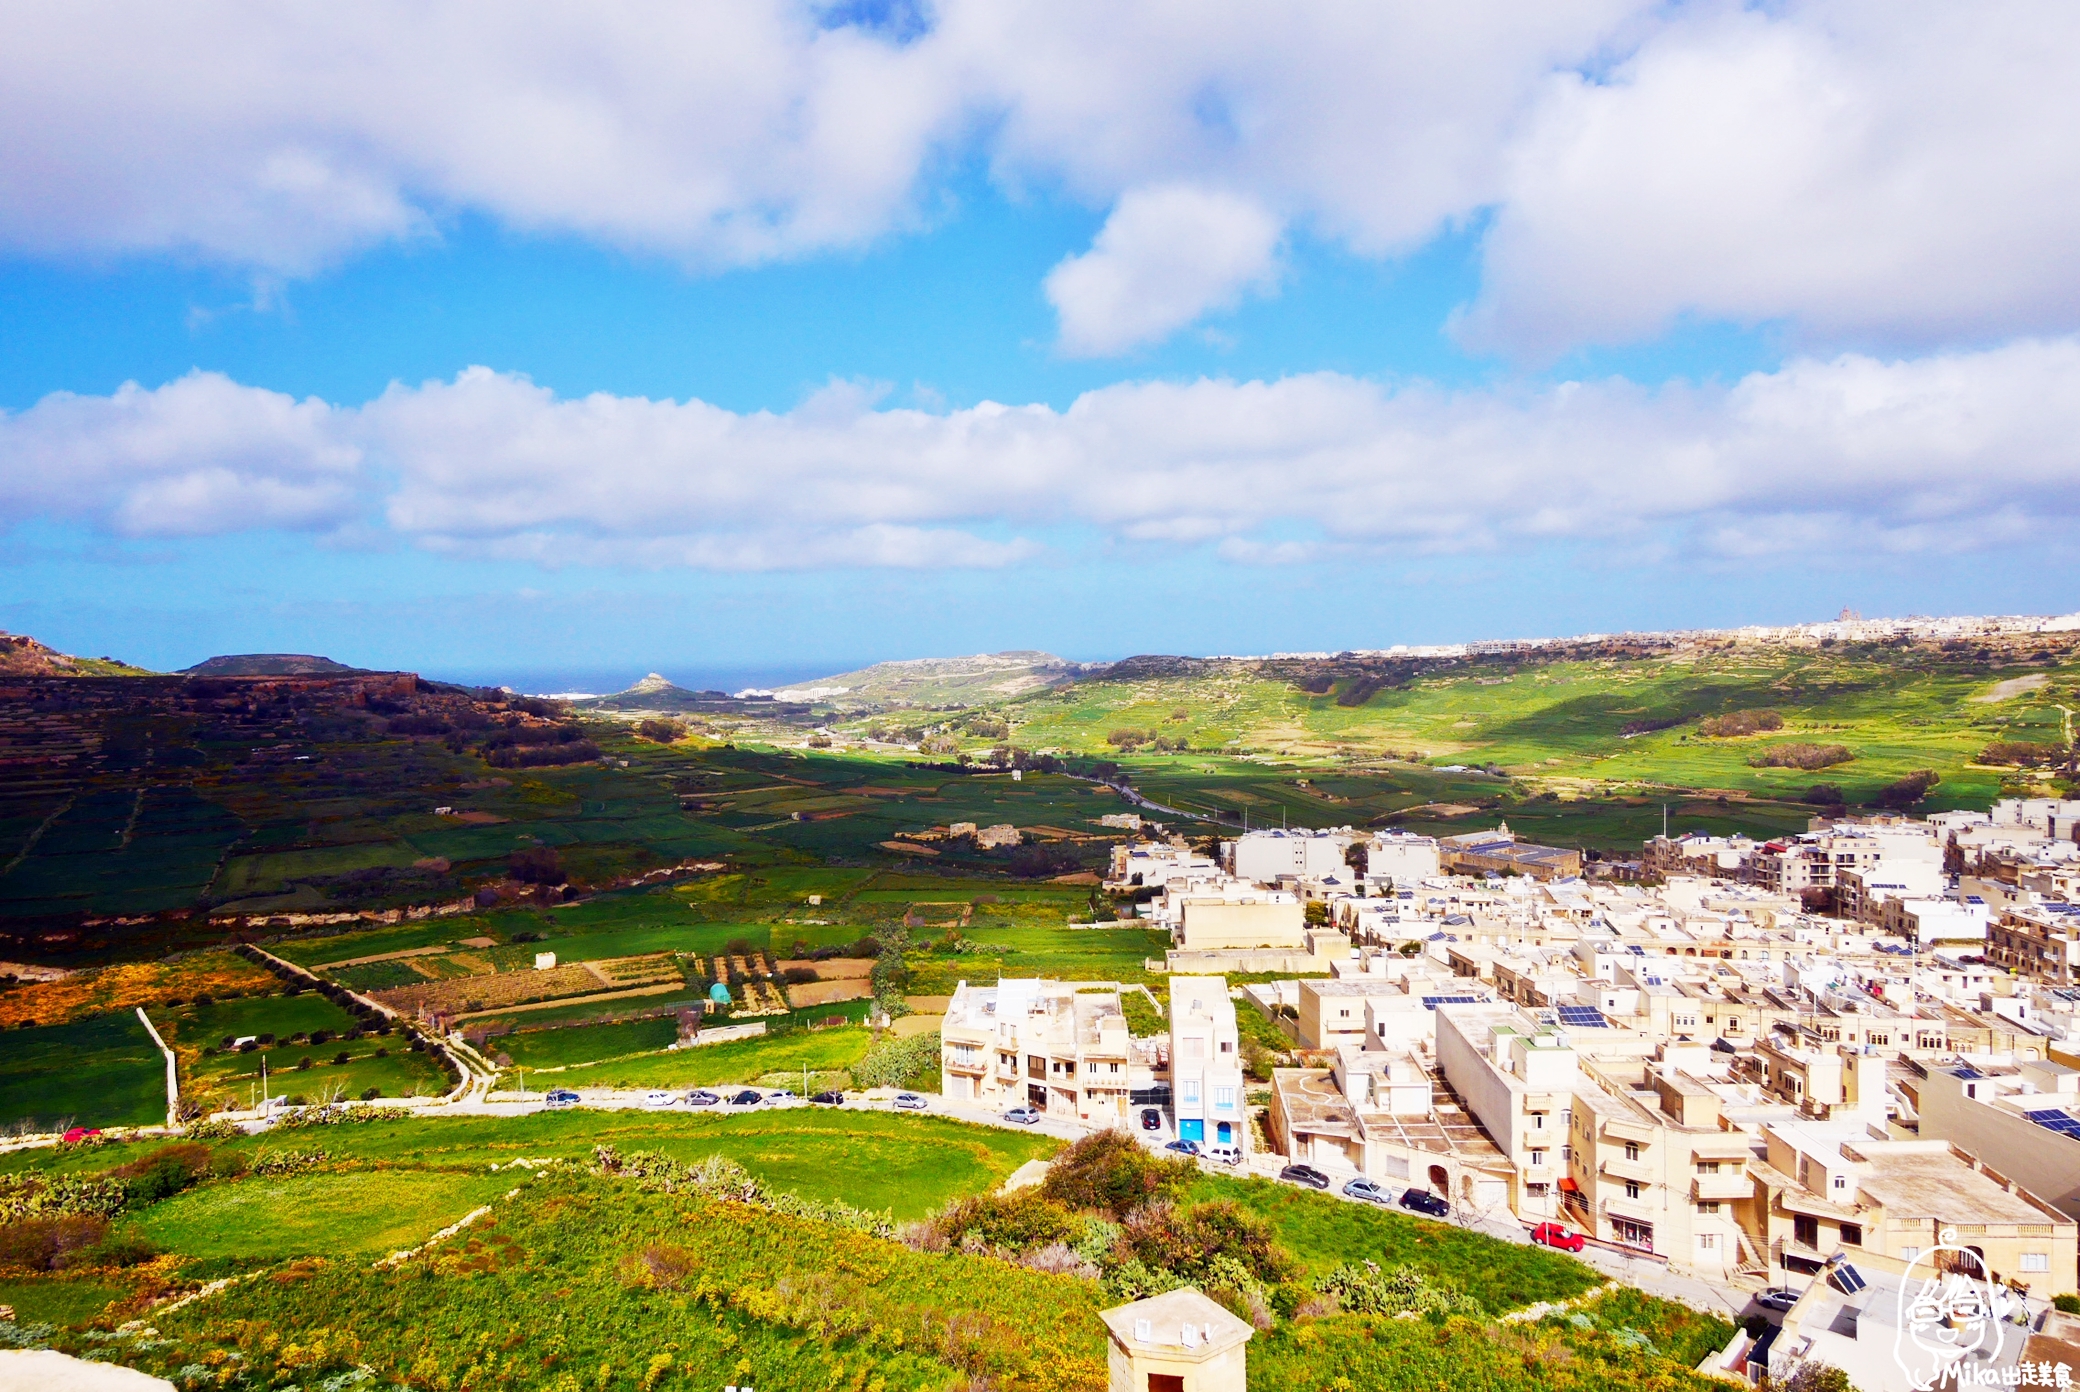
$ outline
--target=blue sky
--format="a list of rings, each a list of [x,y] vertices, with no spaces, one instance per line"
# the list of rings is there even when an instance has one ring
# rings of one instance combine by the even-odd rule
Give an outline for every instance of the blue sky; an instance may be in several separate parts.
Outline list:
[[[1557,5],[1536,33],[1478,5],[1446,22],[1417,6],[1305,6],[1274,36],[1251,9],[1212,7],[1192,44],[1137,7],[931,8],[898,42],[795,5],[645,12],[462,60],[449,90],[408,61],[422,35],[344,16],[367,67],[344,87],[291,17],[234,37],[141,32],[100,47],[54,20],[0,60],[0,121],[45,135],[0,149],[0,620],[67,649],[174,668],[219,651],[302,650],[447,676],[595,686],[644,673],[799,676],[882,658],[1031,646],[1089,659],[1140,651],[1245,652],[1816,619],[1848,604],[1870,613],[2072,610],[2080,290],[2057,173],[2080,168],[2069,84],[2033,79],[2080,46],[2063,17],[2003,10],[1964,35],[1941,9],[1653,7]],[[535,109],[572,47],[623,79],[567,92],[561,116]],[[1819,75],[1859,109],[1862,143],[1795,95]],[[1937,127],[1913,95],[1930,54],[1947,56],[1952,103]],[[484,22],[434,6],[429,28]]]

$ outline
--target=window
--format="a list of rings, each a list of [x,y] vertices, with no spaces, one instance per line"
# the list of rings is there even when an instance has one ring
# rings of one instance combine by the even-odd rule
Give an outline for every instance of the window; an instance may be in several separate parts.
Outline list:
[[[1701,1175],[1718,1175],[1721,1171],[1721,1162],[1715,1161],[1704,1161],[1697,1164],[1697,1172]]]
[[[1901,1258],[1905,1261],[1910,1263],[1920,1256],[1922,1249],[1918,1246],[1909,1245],[1901,1248]]]
[[[1340,1018],[1346,1019],[1350,1018],[1351,1011],[1346,1008],[1339,1011]]]
[[[1231,1041],[1221,1041],[1219,1052],[1223,1054],[1230,1054],[1234,1052],[1234,1043]]]
[[[2020,1254],[2019,1270],[2023,1272],[2044,1273],[2049,1271],[2049,1263],[2048,1254],[2039,1252],[2025,1252]]]
[[[1697,1251],[1702,1252],[1715,1252],[1718,1248],[1719,1235],[1715,1233],[1701,1233],[1696,1236]]]
[[[1529,1153],[1529,1164],[1535,1167],[1545,1165],[1547,1153],[1545,1149],[1532,1149]]]
[[[1194,1060],[1202,1059],[1205,1055],[1205,1041],[1198,1037],[1189,1037],[1183,1041],[1183,1058]]]
[[[1640,1157],[1640,1146],[1636,1143],[1627,1141],[1624,1147],[1626,1161],[1637,1161]]]
[[[1174,1374],[1150,1373],[1148,1377],[1148,1392],[1184,1392],[1184,1381],[1182,1375]]]
[[[1721,1203],[1717,1201],[1702,1201],[1697,1204],[1697,1212],[1702,1215],[1718,1215],[1721,1210]]]
[[[1860,1246],[1862,1242],[1862,1230],[1860,1224],[1842,1223],[1841,1228],[1841,1240],[1843,1244]]]
[[[1218,1109],[1231,1110],[1235,1107],[1235,1089],[1231,1086],[1221,1086],[1214,1089],[1214,1104]]]
[[[1818,1244],[1818,1224],[1815,1218],[1804,1215],[1794,1215],[1794,1240],[1807,1248],[1815,1248]]]
[[[1527,1184],[1526,1189],[1527,1196],[1533,1198],[1544,1198],[1548,1196],[1549,1186],[1542,1182]]]
[[[1638,1199],[1641,1195],[1641,1187],[1638,1182],[1627,1180],[1625,1184],[1625,1196],[1629,1199]]]
[[[1113,1062],[1109,1064],[1109,1072],[1112,1074],[1117,1074],[1121,1072],[1123,1066],[1118,1062]]]
[[[1181,1086],[1181,1101],[1190,1104],[1196,1104],[1200,1102],[1200,1082],[1196,1080],[1185,1080]]]
[[[1533,1111],[1530,1115],[1530,1124],[1533,1129],[1544,1129],[1546,1125],[1546,1113]]]

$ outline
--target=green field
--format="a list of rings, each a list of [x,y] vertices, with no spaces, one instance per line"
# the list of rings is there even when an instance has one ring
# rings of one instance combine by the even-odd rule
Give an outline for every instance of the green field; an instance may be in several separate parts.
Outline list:
[[[799,1091],[804,1068],[813,1076],[847,1070],[864,1056],[870,1041],[869,1031],[857,1026],[814,1031],[803,1031],[666,1052],[636,1053],[599,1062],[577,1063],[543,1075],[542,1086],[631,1088],[636,1087],[673,1088],[757,1082],[766,1078],[789,1080]],[[546,1035],[538,1048],[556,1047]],[[514,1054],[516,1065],[527,1066],[523,1055]]]
[[[66,1124],[97,1126],[164,1123],[167,1113],[164,1058],[133,1011],[115,1011],[65,1025],[11,1029],[1,1036],[0,1089],[0,1124],[45,1131]]]
[[[511,1181],[480,1174],[399,1170],[270,1178],[254,1176],[206,1185],[157,1204],[135,1223],[136,1232],[165,1249],[196,1257],[277,1258],[304,1255],[384,1254],[413,1245],[511,1187]]]
[[[0,1276],[0,1304],[14,1307],[17,1322],[24,1324],[43,1322],[65,1325],[82,1324],[91,1319],[112,1302],[130,1293],[124,1286],[97,1279],[12,1278]]]

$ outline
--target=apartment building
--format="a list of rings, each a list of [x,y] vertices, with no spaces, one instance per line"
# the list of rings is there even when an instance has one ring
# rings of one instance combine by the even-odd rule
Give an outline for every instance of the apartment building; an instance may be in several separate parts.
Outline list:
[[[2059,900],[2003,909],[1988,930],[1986,956],[1998,964],[2035,979],[2059,985],[2071,985],[2080,971],[2080,904]]]
[[[1752,1238],[1766,1250],[1770,1270],[1814,1274],[1837,1254],[1862,1267],[1897,1274],[1953,1231],[1986,1276],[2019,1286],[2039,1301],[2076,1292],[2076,1263],[2080,1263],[2080,1224],[1951,1142],[1940,1140],[1884,1140],[1861,1125],[1792,1122],[1763,1127],[1765,1158],[1749,1165],[1766,1197]]]
[[[1520,1218],[1534,1220],[1559,1216],[1573,1094],[1580,1080],[1576,1053],[1563,1034],[1514,1009],[1447,1004],[1437,1009],[1436,1052],[1440,1070],[1469,1113],[1474,1117],[1513,1170],[1510,1205]]]
[[[1210,1145],[1247,1147],[1247,1125],[1239,1035],[1234,1005],[1223,976],[1172,976],[1169,985],[1170,1059],[1173,1110],[1178,1138]]]
[[[1757,1185],[1749,1176],[1754,1138],[1723,1125],[1721,1093],[1671,1061],[1600,1059],[1581,1063],[1582,1084],[1574,1090],[1566,1164],[1564,1217],[1603,1240],[1666,1257],[1672,1268],[1711,1279],[1725,1279],[1740,1269],[1759,1267],[1758,1252],[1745,1233],[1759,1226]]]
[[[1398,830],[1387,830],[1374,835],[1366,846],[1365,876],[1370,881],[1389,881],[1399,889],[1442,874],[1439,844],[1434,838]]]
[[[1003,978],[994,987],[960,983],[950,1001],[942,1027],[942,1094],[949,1099],[991,1106],[1032,1105],[1046,1114],[1104,1126],[1129,1124],[1131,1091],[1154,1086],[1157,1057],[1152,1042],[1131,1040],[1116,984]]]
[[[1346,858],[1348,850],[1360,837],[1348,827],[1321,830],[1305,829],[1277,829],[1249,832],[1222,846],[1234,876],[1271,885],[1283,878],[1322,880],[1333,876],[1348,882],[1352,877]]]
[[[2048,1202],[2070,1218],[2080,1219],[2080,1072],[2052,1061],[2034,1061],[2018,1065],[1978,1065],[1930,1069],[1918,1088],[1919,1137],[1948,1142]]]

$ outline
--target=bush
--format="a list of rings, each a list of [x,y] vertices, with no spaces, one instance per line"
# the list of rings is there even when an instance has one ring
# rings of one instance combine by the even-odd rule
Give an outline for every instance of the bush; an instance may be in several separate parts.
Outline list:
[[[2054,1296],[2052,1302],[2055,1309],[2063,1313],[2072,1314],[2080,1314],[2080,1295],[2070,1294],[2060,1294]]]
[[[35,1271],[61,1270],[87,1259],[85,1255],[101,1243],[109,1227],[106,1217],[82,1214],[28,1219],[0,1225],[0,1267],[19,1268]]]
[[[2017,741],[1998,741],[1987,746],[1978,757],[1978,762],[1985,764],[2010,764],[2025,767],[2055,766],[2066,761],[2072,751],[2062,744],[2045,744]]]
[[[1066,1207],[1047,1198],[1038,1189],[1028,1188],[1005,1194],[980,1194],[955,1201],[928,1222],[928,1246],[942,1245],[970,1251],[1020,1253],[1058,1243],[1067,1243],[1080,1234],[1081,1226]]]
[[[1761,768],[1777,767],[1814,770],[1852,761],[1856,756],[1852,750],[1841,744],[1818,745],[1809,743],[1788,743],[1767,748],[1747,760],[1750,766]]]
[[[1183,1208],[1167,1201],[1155,1201],[1134,1212],[1125,1223],[1117,1250],[1123,1260],[1136,1262],[1147,1269],[1172,1273],[1188,1282],[1198,1283],[1213,1275],[1216,1259],[1229,1258],[1265,1286],[1278,1285],[1296,1273],[1294,1259],[1275,1242],[1269,1221],[1226,1199]]]
[[[559,885],[567,882],[568,876],[560,864],[560,859],[555,849],[547,846],[532,846],[519,849],[508,858],[508,873],[511,878],[522,883],[545,885]]]
[[[1880,790],[1876,799],[1878,805],[1894,809],[1903,809],[1923,799],[1929,790],[1941,780],[1933,770],[1921,770],[1909,774]]]
[[[1811,804],[1825,806],[1841,806],[1845,801],[1843,790],[1837,785],[1822,783],[1811,786],[1803,796],[1803,801]]]
[[[1706,737],[1719,738],[1739,737],[1783,728],[1784,721],[1780,713],[1771,709],[1737,711],[1716,717],[1707,717],[1700,721],[1699,732]]]
[[[926,1091],[938,1091],[940,1072],[941,1035],[937,1031],[903,1040],[888,1039],[872,1047],[851,1071],[856,1085],[863,1088],[886,1087],[905,1087]]]
[[[669,744],[684,738],[688,729],[683,721],[669,718],[647,718],[637,723],[636,732],[640,738],[662,744]]]
[[[1163,1159],[1149,1152],[1128,1135],[1115,1131],[1100,1131],[1075,1142],[1055,1158],[1039,1191],[1047,1198],[1068,1208],[1101,1211],[1121,1219],[1151,1200],[1180,1195],[1191,1182],[1196,1168],[1188,1161]]]

